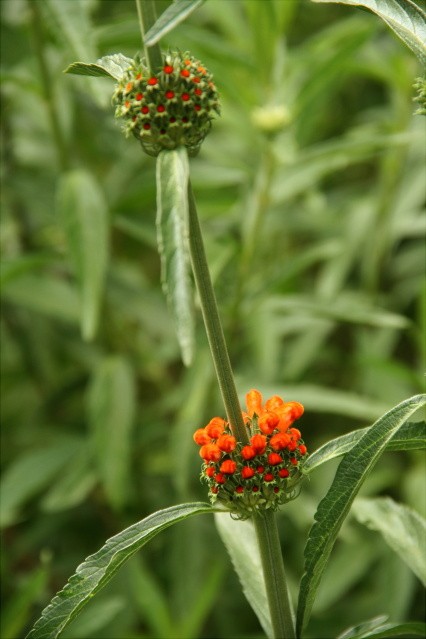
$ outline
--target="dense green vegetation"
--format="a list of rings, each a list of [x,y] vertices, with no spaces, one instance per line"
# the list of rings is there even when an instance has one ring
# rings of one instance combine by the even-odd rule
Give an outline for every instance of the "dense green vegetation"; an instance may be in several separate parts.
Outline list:
[[[101,547],[107,538],[158,509],[193,500],[206,501],[205,488],[198,481],[200,462],[191,433],[223,410],[199,314],[194,364],[183,367],[173,324],[162,289],[155,231],[155,161],[143,154],[134,139],[125,139],[113,117],[110,80],[63,75],[63,70],[76,59],[89,62],[118,51],[132,57],[142,44],[133,0],[2,0],[2,216],[1,227],[2,453],[3,480],[0,508],[3,533],[3,639],[22,638],[42,609],[84,558]],[[415,112],[413,82],[421,72],[415,56],[377,17],[360,9],[295,0],[210,0],[162,40],[162,45],[190,51],[212,71],[222,99],[222,114],[190,168],[218,301],[241,399],[251,387],[304,403],[303,433],[310,452],[329,439],[370,424],[399,401],[422,391],[424,354],[424,190],[425,122]],[[127,564],[62,636],[75,639],[262,637],[258,621],[246,603],[210,516],[198,517],[166,531]],[[307,636],[315,638],[335,636],[351,625],[383,613],[393,621],[420,620],[424,614],[420,581],[375,531],[367,529],[361,500],[342,530],[323,581]],[[303,548],[316,506],[328,488],[338,460],[321,467],[303,486],[301,497],[280,510],[280,527],[292,589],[301,581]],[[362,490],[363,496],[389,495],[425,515],[423,457],[416,451],[387,451]],[[69,207],[80,212],[84,237],[73,227]],[[159,12],[170,3],[158,0]]]

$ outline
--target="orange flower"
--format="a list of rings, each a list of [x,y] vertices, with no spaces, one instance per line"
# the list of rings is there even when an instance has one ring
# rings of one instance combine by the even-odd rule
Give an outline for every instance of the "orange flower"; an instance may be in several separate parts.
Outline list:
[[[242,468],[241,475],[244,479],[248,479],[254,476],[255,472],[254,469],[248,466],[245,466]]]
[[[275,435],[272,436],[269,442],[271,447],[275,450],[282,450],[286,448],[290,442],[291,441],[291,437],[286,433],[284,433],[280,432]]]
[[[280,421],[279,417],[275,412],[266,411],[259,417],[258,421],[258,425],[261,431],[266,435],[272,434],[278,425]]]
[[[236,438],[230,435],[224,434],[217,439],[217,445],[220,449],[221,451],[229,453],[233,451],[236,447]]]
[[[255,413],[258,417],[263,413],[262,404],[262,395],[258,390],[252,389],[246,395],[246,403],[249,416],[252,417]]]
[[[196,430],[193,436],[193,441],[194,439],[195,443],[201,446],[211,443],[211,439],[204,428],[201,428]]]
[[[254,458],[256,456],[256,452],[254,448],[251,446],[244,446],[242,450],[241,451],[241,455],[243,459],[247,461]]]
[[[283,458],[277,453],[270,453],[268,456],[268,464],[273,465],[277,465],[283,462]]]
[[[199,453],[202,458],[206,461],[219,461],[222,455],[222,453],[219,448],[216,444],[206,444],[201,447]]]
[[[220,469],[221,473],[228,474],[232,475],[235,471],[237,466],[235,461],[229,459],[227,460],[226,460],[221,464]]]
[[[224,431],[226,423],[221,417],[215,417],[210,420],[209,424],[205,428],[206,432],[212,439],[216,439],[222,435]]]
[[[253,449],[255,450],[256,454],[262,454],[266,451],[267,440],[265,436],[257,434],[252,437],[251,436],[250,442]]]

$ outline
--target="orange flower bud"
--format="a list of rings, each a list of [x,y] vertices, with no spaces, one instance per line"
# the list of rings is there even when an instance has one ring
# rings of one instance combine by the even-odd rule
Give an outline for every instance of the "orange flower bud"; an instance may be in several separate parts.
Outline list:
[[[301,455],[305,455],[307,452],[307,448],[306,446],[302,444],[303,445],[299,445],[299,448],[298,446]]]
[[[221,473],[217,473],[214,478],[216,482],[216,483],[223,484],[224,484],[226,480],[225,476]]]
[[[241,476],[245,479],[248,479],[254,476],[255,472],[254,469],[248,466],[244,466],[241,472]]]
[[[258,425],[260,429],[265,435],[269,435],[273,433],[279,423],[280,419],[276,413],[272,412],[266,412],[258,418]]]
[[[280,469],[278,473],[281,478],[285,478],[288,477],[290,473],[289,473],[288,469],[284,468],[282,469]]]
[[[290,436],[286,433],[281,433],[281,432],[271,437],[270,442],[269,442],[271,447],[275,450],[282,450],[286,448],[290,442],[291,440]]]
[[[299,465],[298,464],[298,460],[297,459],[292,457],[291,459],[290,457],[290,462],[295,466]]]
[[[276,465],[282,463],[283,460],[281,456],[277,453],[270,453],[268,456],[268,463],[271,465]]]
[[[204,445],[200,448],[199,455],[206,461],[219,461],[222,455],[222,453],[219,448],[216,444],[209,444]]]
[[[291,428],[286,432],[292,437],[290,438],[294,441],[299,441],[297,440],[301,439],[301,431],[295,428]]]
[[[273,481],[274,479],[274,475],[270,473],[268,473],[264,475],[264,481],[269,482]]]
[[[219,447],[221,451],[230,453],[231,452],[235,449],[236,445],[236,441],[235,437],[232,436],[227,434],[222,434],[217,440],[217,446]]]
[[[243,459],[247,461],[248,460],[252,459],[256,456],[256,452],[252,446],[244,446],[241,451],[241,455]]]
[[[209,477],[213,477],[216,471],[214,466],[208,466],[205,470],[205,475]]]
[[[211,439],[206,432],[205,428],[201,428],[196,430],[193,436],[193,441],[194,439],[195,443],[201,446],[211,443]]]
[[[254,414],[261,415],[263,411],[262,408],[262,395],[258,390],[252,389],[246,395],[246,402],[248,414],[252,417]]]
[[[224,432],[226,421],[219,417],[215,417],[210,420],[209,424],[205,428],[206,432],[212,439],[216,439],[221,436]]]
[[[258,434],[251,437],[250,441],[251,445],[257,454],[263,454],[265,451],[267,443],[266,437],[263,435]]]
[[[284,404],[284,400],[280,397],[276,395],[274,395],[265,402],[265,410],[269,411],[273,411]]]
[[[225,474],[232,474],[235,472],[236,468],[236,462],[232,460],[228,459],[223,462],[220,467],[220,471]]]

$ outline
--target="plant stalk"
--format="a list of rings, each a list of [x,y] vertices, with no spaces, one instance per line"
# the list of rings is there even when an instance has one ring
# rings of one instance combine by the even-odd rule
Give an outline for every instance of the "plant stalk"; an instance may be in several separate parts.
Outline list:
[[[260,553],[267,595],[274,639],[295,639],[294,618],[286,578],[275,513],[269,509],[260,514],[253,516],[253,521],[256,532]]]
[[[188,221],[189,231],[189,244],[192,267],[199,295],[204,322],[220,389],[232,432],[238,441],[248,444],[248,434],[242,418],[241,411],[228,352],[224,336],[206,257],[196,204],[190,181],[188,188],[189,217]]]
[[[154,75],[163,64],[160,46],[158,43],[149,48],[145,44],[145,34],[153,25],[157,21],[157,16],[155,4],[155,0],[136,0],[136,4],[141,35],[144,46],[146,60],[151,73]]]

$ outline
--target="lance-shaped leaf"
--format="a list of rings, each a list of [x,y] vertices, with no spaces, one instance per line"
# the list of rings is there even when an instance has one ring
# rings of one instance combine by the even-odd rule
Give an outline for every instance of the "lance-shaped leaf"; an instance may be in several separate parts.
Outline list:
[[[28,634],[27,639],[55,639],[98,591],[109,582],[114,574],[124,562],[160,532],[175,523],[197,514],[212,512],[211,506],[204,503],[196,502],[189,504],[182,504],[159,511],[134,524],[108,540],[100,550],[86,559],[77,569],[64,588],[57,594],[43,611],[41,616]]]
[[[399,404],[380,418],[345,456],[338,468],[330,489],[318,507],[305,549],[305,570],[300,587],[297,617],[297,631],[300,636],[309,619],[317,589],[330,554],[341,527],[357,494],[366,478],[385,449],[388,443],[398,430],[415,411],[426,403],[426,395],[418,395]]]
[[[163,287],[172,310],[183,361],[186,365],[190,365],[193,358],[195,325],[193,288],[190,273],[190,262],[188,240],[188,192],[189,170],[187,151],[181,147],[175,150],[161,152],[157,159],[157,236],[162,268],[162,277]]]
[[[145,35],[144,41],[146,46],[152,46],[158,42],[162,37],[176,27],[181,22],[187,18],[190,14],[204,2],[204,0],[175,0],[163,13]]]
[[[367,433],[370,427],[368,427],[351,432],[327,442],[308,457],[303,467],[303,472],[307,474],[311,472],[319,466],[331,460],[344,454],[353,448],[358,441]],[[418,450],[426,448],[426,422],[410,422],[403,425],[394,435],[387,445],[386,450]]]
[[[122,357],[112,357],[103,360],[95,372],[89,391],[88,400],[88,415],[92,436],[93,447],[97,462],[99,474],[106,494],[111,504],[118,509],[127,502],[130,489],[130,480],[129,471],[131,463],[132,443],[132,432],[136,408],[135,383],[133,371],[128,361]]]
[[[337,639],[377,639],[392,638],[400,636],[406,637],[409,636],[416,636],[425,637],[426,624],[419,622],[413,622],[399,623],[387,622],[387,616],[380,616],[378,617],[345,630]]]
[[[250,520],[244,521],[237,521],[232,519],[229,513],[216,513],[215,520],[217,529],[227,549],[242,586],[244,594],[256,615],[266,635],[270,638],[273,634],[265,583],[255,528]]]
[[[359,498],[354,502],[353,509],[355,517],[369,528],[380,532],[387,543],[392,548],[420,579],[426,586],[426,521],[419,513],[404,505],[396,503],[390,498],[382,498]]]
[[[379,16],[404,42],[415,54],[418,57],[422,64],[426,64],[426,13],[416,4],[411,0],[313,0],[316,2],[331,2],[349,5],[364,7],[370,10]]]
[[[109,77],[119,81],[127,69],[132,64],[132,59],[129,58],[120,53],[106,56],[99,59],[94,63],[75,62],[71,64],[65,69],[64,73],[97,77]]]
[[[79,282],[81,298],[80,311],[80,318],[83,337],[88,340],[94,337],[97,329],[103,292],[104,280],[108,259],[109,232],[108,211],[104,196],[94,177],[87,171],[79,170],[66,173],[60,183],[58,195],[58,211],[63,224],[67,239],[71,258],[73,262]]]

